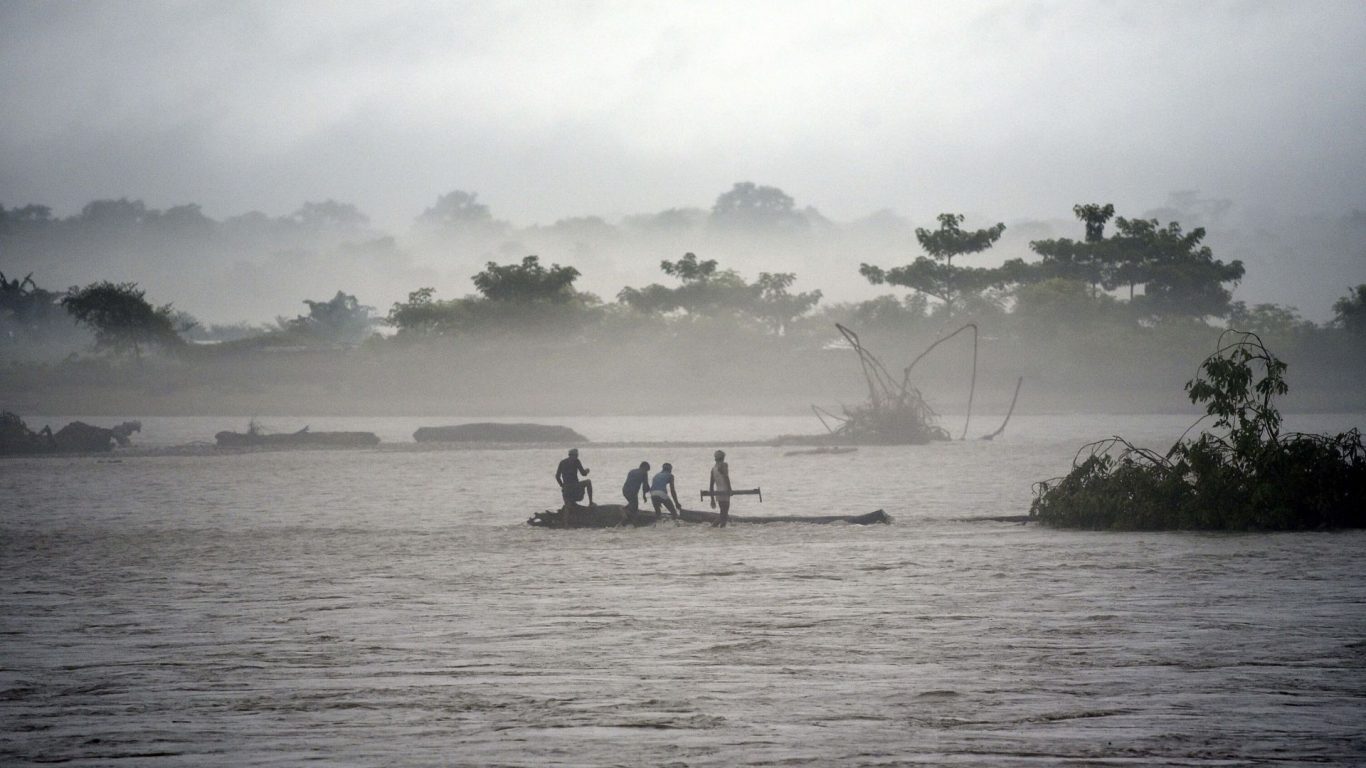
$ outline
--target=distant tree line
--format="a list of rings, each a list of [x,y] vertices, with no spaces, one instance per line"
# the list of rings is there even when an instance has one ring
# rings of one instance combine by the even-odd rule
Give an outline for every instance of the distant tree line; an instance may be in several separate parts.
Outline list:
[[[169,304],[154,306],[136,284],[101,282],[59,293],[40,287],[31,277],[0,276],[0,341],[41,343],[77,323],[92,333],[95,350],[138,358],[148,349],[177,350],[189,339],[215,338],[244,346],[357,344],[385,326],[401,341],[498,334],[537,329],[589,334],[638,325],[652,329],[709,322],[767,337],[829,336],[829,320],[891,330],[945,323],[954,319],[995,319],[1026,334],[1053,327],[1104,322],[1121,329],[1175,323],[1220,323],[1266,334],[1308,333],[1318,329],[1290,307],[1232,301],[1232,291],[1246,272],[1241,262],[1216,260],[1200,226],[1187,231],[1177,222],[1117,217],[1111,204],[1078,204],[1072,211],[1084,230],[1081,238],[1039,239],[1028,244],[1038,260],[1011,259],[994,269],[963,263],[993,247],[1007,228],[1002,224],[967,230],[963,214],[940,213],[936,229],[917,228],[913,235],[923,253],[904,265],[885,267],[863,263],[858,271],[870,284],[904,287],[910,294],[821,307],[822,291],[795,291],[795,272],[760,272],[754,280],[691,252],[658,265],[666,281],[622,288],[610,303],[574,287],[582,275],[576,267],[542,263],[535,254],[507,263],[492,261],[471,278],[475,292],[463,297],[438,298],[433,287],[418,287],[383,316],[342,290],[328,300],[304,300],[308,313],[276,320],[275,326],[207,328]],[[94,201],[74,217],[57,220],[46,206],[0,209],[0,237],[22,239],[45,231],[94,233],[108,239],[133,226],[197,233],[249,230],[366,232],[369,220],[352,206],[332,201],[306,204],[291,216],[274,219],[255,213],[215,223],[193,205],[155,212],[137,201]],[[820,222],[819,212],[797,209],[792,198],[775,188],[741,182],[719,197],[710,212],[677,210],[658,215],[651,226],[693,226],[704,219],[711,226],[799,230]],[[443,196],[416,221],[426,228],[503,228],[475,195],[456,191]],[[1366,338],[1366,284],[1353,288],[1334,304],[1334,328]]]

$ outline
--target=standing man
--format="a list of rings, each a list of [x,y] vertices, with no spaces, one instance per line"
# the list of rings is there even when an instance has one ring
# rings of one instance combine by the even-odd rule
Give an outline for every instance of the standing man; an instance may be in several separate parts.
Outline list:
[[[565,527],[568,527],[568,514],[571,507],[583,497],[586,490],[590,507],[594,506],[592,486],[591,481],[586,479],[579,481],[579,475],[588,476],[589,470],[579,461],[577,448],[568,450],[568,457],[559,462],[555,477],[562,490],[564,505],[562,509],[564,513]]]
[[[728,522],[728,515],[730,504],[732,487],[729,475],[728,465],[725,461],[725,453],[721,449],[714,452],[715,463],[711,469],[709,489],[712,509],[719,507],[719,519],[713,523],[713,527],[725,527]]]
[[[626,499],[626,515],[624,521],[634,525],[638,514],[640,501],[649,499],[648,493],[650,464],[646,462],[641,462],[638,468],[629,471],[622,489],[622,493]]]
[[[657,521],[661,515],[661,506],[668,509],[676,523],[678,519],[678,509],[682,507],[678,500],[671,463],[663,463],[661,472],[656,474],[650,483],[650,497]],[[672,503],[669,497],[672,496]]]

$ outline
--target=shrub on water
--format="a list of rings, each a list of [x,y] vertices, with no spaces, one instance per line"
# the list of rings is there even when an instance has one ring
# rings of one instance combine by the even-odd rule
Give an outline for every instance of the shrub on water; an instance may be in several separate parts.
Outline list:
[[[1136,447],[1119,436],[1083,446],[1066,477],[1038,483],[1030,514],[1044,524],[1068,528],[1135,530],[1187,529],[1202,530],[1281,530],[1366,527],[1366,449],[1356,428],[1333,437],[1296,433],[1281,435],[1281,416],[1271,401],[1289,390],[1284,380],[1286,365],[1269,352],[1256,334],[1230,331],[1221,336],[1219,349],[1202,363],[1199,375],[1185,386],[1192,402],[1204,404],[1217,432],[1204,432],[1194,440],[1180,440],[1164,455]]]

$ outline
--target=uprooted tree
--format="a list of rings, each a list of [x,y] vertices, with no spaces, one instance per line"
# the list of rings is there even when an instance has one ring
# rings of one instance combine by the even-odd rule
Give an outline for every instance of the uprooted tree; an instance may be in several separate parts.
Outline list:
[[[1203,362],[1199,374],[1185,386],[1191,401],[1204,404],[1217,432],[1203,432],[1196,440],[1180,440],[1164,454],[1138,447],[1118,436],[1083,446],[1066,477],[1038,483],[1030,514],[1044,524],[1071,528],[1137,530],[1183,529],[1206,530],[1280,530],[1366,527],[1366,449],[1356,428],[1334,436],[1281,432],[1281,417],[1272,400],[1288,391],[1284,378],[1286,364],[1270,353],[1256,334],[1230,330],[1221,335],[1218,350]]]

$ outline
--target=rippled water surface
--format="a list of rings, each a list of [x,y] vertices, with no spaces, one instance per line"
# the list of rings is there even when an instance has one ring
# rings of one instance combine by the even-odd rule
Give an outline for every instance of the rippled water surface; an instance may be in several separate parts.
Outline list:
[[[737,514],[892,513],[893,526],[751,526],[562,532],[526,527],[531,512],[559,504],[552,476],[561,448],[451,450],[389,444],[366,450],[121,455],[0,460],[0,762],[156,765],[420,764],[747,765],[1361,764],[1366,761],[1366,532],[1250,535],[1067,533],[959,518],[1026,512],[1032,481],[1063,473],[1081,441],[1116,433],[1159,446],[1182,433],[1187,417],[1087,417],[1020,418],[1002,438],[917,447],[867,448],[841,456],[786,456],[780,447],[733,447],[729,459],[738,486],[762,486],[765,500],[739,499]],[[760,438],[809,428],[803,420],[560,420],[599,441]],[[622,475],[639,460],[673,461],[685,501],[705,485],[709,448],[601,448],[581,446],[601,500],[616,501]],[[209,438],[224,420],[146,419],[139,444],[155,446]],[[379,420],[312,420],[313,428],[374,429],[388,441],[405,440],[417,424]],[[1292,427],[1337,430],[1363,423],[1356,415],[1300,417]]]

